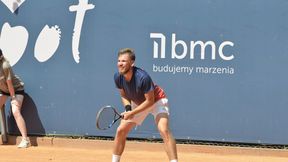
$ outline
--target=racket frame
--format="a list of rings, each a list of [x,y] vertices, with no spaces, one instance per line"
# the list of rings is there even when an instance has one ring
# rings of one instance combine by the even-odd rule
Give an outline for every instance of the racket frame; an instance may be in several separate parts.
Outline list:
[[[96,116],[96,127],[100,130],[106,130],[112,127],[119,119],[123,118],[123,116],[117,112],[117,111],[113,106],[109,105],[102,107],[98,112]],[[99,126],[99,119],[103,110],[106,109],[108,109],[106,108],[112,109],[117,117],[115,118],[114,116],[114,119],[110,124],[108,127],[102,128]]]

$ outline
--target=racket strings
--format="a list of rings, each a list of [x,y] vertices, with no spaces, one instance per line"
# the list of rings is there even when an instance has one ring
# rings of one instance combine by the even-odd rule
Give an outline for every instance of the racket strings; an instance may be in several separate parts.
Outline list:
[[[105,108],[104,107],[100,113],[99,112],[97,123],[97,127],[101,129],[107,129],[111,127],[116,121],[118,119],[118,115],[115,112],[113,108],[109,107]]]

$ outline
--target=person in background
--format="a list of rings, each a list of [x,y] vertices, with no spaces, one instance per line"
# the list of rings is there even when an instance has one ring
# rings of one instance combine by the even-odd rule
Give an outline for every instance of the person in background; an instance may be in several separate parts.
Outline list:
[[[24,97],[24,84],[18,76],[14,74],[12,68],[7,60],[5,59],[1,49],[0,50],[0,108],[5,108],[5,103],[8,97],[12,98],[11,99],[11,102],[12,112],[15,119],[17,125],[20,131],[22,138],[21,142],[18,146],[18,148],[27,148],[29,145],[29,141],[27,135],[27,131],[25,122],[23,117],[21,114],[21,110],[22,104]]]

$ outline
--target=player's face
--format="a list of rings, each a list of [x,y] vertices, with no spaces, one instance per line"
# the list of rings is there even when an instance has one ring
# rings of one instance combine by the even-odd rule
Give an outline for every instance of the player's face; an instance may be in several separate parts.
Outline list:
[[[123,54],[119,56],[118,59],[118,65],[117,63],[119,73],[122,75],[126,74],[130,71],[132,70],[133,65],[134,61],[131,60],[128,54]]]

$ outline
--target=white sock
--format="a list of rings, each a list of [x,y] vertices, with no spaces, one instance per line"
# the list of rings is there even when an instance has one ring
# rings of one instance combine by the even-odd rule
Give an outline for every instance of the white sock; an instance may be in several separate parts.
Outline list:
[[[169,162],[178,162],[178,160],[176,159],[172,160]]]
[[[121,156],[119,155],[114,155],[113,153],[112,158],[112,162],[120,162],[120,160]]]

